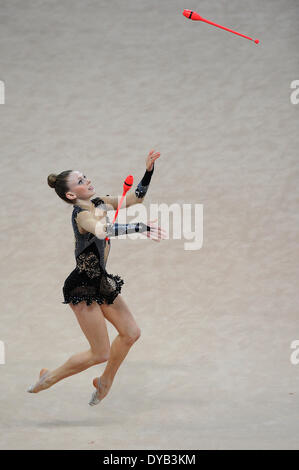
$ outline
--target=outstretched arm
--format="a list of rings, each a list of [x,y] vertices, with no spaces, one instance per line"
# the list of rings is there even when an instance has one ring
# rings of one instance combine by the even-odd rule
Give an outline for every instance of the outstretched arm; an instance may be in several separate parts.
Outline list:
[[[98,239],[103,239],[107,237],[114,237],[126,234],[149,231],[151,230],[150,226],[145,225],[143,222],[123,224],[113,223],[107,222],[106,216],[96,216],[92,215],[89,211],[83,210],[78,214],[76,219],[81,227],[87,231],[95,235]]]
[[[154,153],[154,150],[151,150],[148,155],[146,159],[146,170],[144,175],[142,179],[134,190],[129,191],[125,197],[121,208],[125,208],[138,203],[142,203],[147,192],[151,179],[152,175],[154,171],[154,161],[161,156],[159,152]],[[112,206],[113,210],[117,210],[118,204],[122,196],[113,196],[108,195],[99,197],[104,201],[105,204]]]

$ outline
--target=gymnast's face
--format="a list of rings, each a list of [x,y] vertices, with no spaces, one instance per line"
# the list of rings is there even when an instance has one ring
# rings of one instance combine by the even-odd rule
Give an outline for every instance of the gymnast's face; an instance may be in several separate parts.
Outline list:
[[[77,198],[82,200],[86,200],[91,198],[95,193],[94,187],[92,185],[90,179],[87,178],[85,174],[79,171],[72,171],[69,176],[68,181],[69,190],[66,194],[67,197],[72,200]]]

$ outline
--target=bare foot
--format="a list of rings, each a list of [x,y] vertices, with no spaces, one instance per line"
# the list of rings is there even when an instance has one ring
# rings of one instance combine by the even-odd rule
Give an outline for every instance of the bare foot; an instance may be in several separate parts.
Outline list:
[[[108,393],[111,387],[112,383],[113,382],[109,381],[105,378],[102,377],[104,376],[100,376],[100,388],[98,389],[97,386],[98,377],[97,377],[93,379],[93,383],[94,387],[99,391],[97,393],[99,400],[102,400]]]
[[[38,382],[31,388],[30,389],[31,393],[36,393],[49,387],[50,385],[45,376],[46,376],[49,370],[44,368],[42,369],[41,369]]]

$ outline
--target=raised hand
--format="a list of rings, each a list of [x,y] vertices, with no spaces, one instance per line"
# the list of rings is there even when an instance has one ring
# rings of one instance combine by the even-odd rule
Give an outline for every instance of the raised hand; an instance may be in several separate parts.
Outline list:
[[[146,158],[146,169],[149,171],[151,171],[153,167],[154,161],[158,158],[160,157],[160,153],[153,150],[151,150]]]

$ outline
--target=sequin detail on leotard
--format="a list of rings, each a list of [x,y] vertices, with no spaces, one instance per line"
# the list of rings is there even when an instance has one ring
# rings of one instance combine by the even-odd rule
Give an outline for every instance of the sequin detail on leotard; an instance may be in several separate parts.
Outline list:
[[[66,279],[63,286],[64,304],[70,303],[77,304],[82,301],[85,301],[87,305],[91,305],[94,300],[99,304],[107,303],[112,304],[117,296],[121,292],[121,288],[124,283],[123,279],[118,275],[109,274],[106,270],[106,264],[104,260],[104,255],[106,243],[110,244],[110,240],[99,239],[91,233],[80,234],[75,218],[82,209],[78,206],[74,206],[72,217],[72,222],[75,238],[75,250],[76,266]],[[103,202],[99,197],[91,201],[97,206]]]
[[[87,276],[91,278],[97,277],[101,274],[100,263],[99,265],[99,260],[95,254],[91,252],[92,253],[83,253],[78,257],[77,262],[77,267],[80,273],[81,272],[86,272]]]

